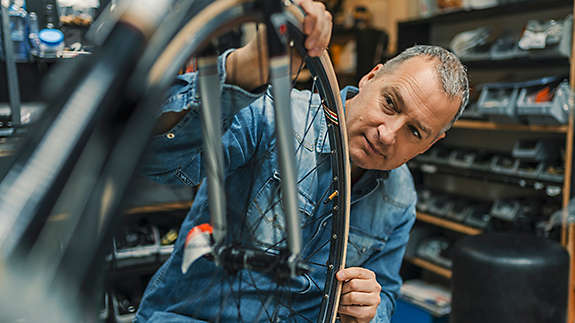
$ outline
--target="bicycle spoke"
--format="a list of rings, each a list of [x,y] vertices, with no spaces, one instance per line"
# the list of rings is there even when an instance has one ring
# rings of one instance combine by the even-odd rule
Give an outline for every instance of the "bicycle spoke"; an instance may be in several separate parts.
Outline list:
[[[320,247],[310,254],[303,259],[306,262],[310,259],[322,249],[330,242],[330,239],[326,239],[326,240]]]
[[[310,277],[310,280],[321,293],[322,289],[313,278],[312,279],[310,275],[309,279]]]
[[[265,312],[268,317],[268,319],[270,319],[269,315],[266,310],[269,305],[270,305],[270,301],[274,298],[273,295],[269,295],[264,303],[263,301],[262,303],[262,307],[254,320],[254,322],[258,322],[262,314]]]
[[[306,125],[307,127],[295,152],[297,154],[303,145],[305,137],[306,137],[309,131],[312,127],[316,119],[319,114],[319,112],[321,109],[321,107],[318,107],[308,127],[307,119],[306,121]],[[310,107],[311,105],[311,100],[312,96],[310,96]],[[310,110],[308,108],[308,114]]]
[[[277,199],[275,202],[271,203],[271,204],[267,209],[263,211],[259,211],[261,215],[261,216],[258,220],[255,225],[250,228],[248,228],[250,233],[253,235],[255,230],[259,225],[263,219],[263,217],[266,214],[281,202],[281,199]],[[329,160],[328,156],[323,156],[320,160],[316,165],[316,166],[307,172],[302,178],[298,180],[297,184],[299,184],[304,180],[312,173]]]
[[[308,264],[316,266],[323,267],[327,268],[328,266],[324,264],[317,263],[315,262],[307,261],[306,264]]]
[[[305,179],[312,173],[316,170],[326,162],[330,159],[324,156],[323,156],[321,160],[310,170],[300,179],[298,180],[298,184],[302,182]]]
[[[301,226],[302,229],[307,227],[323,219],[322,217],[314,217],[313,219],[308,221]],[[286,238],[283,238],[283,239],[277,242],[269,247],[264,251],[268,251],[273,249],[274,248],[279,246]]]
[[[296,84],[300,74],[302,71],[305,65],[305,58],[309,57],[308,56],[306,52],[306,55],[302,58],[296,74],[293,81],[292,82],[292,88],[295,87],[295,83]],[[291,67],[290,69],[290,74],[291,72]]]
[[[265,312],[265,313],[269,320],[271,320],[271,318],[266,305],[264,304],[267,303],[267,299],[265,303],[261,300],[261,296],[264,296],[258,293],[259,299],[260,297],[260,302],[262,302],[263,309]],[[256,286],[255,279],[254,279],[251,271],[248,271],[248,275],[251,281],[252,285],[253,286],[255,287]],[[270,295],[271,298],[274,295]],[[249,285],[249,282],[248,283]],[[257,287],[256,288],[257,290]]]

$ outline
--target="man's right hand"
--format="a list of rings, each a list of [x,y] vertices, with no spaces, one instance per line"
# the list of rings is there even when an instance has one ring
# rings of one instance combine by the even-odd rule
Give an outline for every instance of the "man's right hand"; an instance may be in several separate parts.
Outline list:
[[[247,45],[233,52],[227,57],[226,66],[226,72],[227,76],[226,83],[237,85],[246,90],[250,91],[263,85],[267,82],[269,73],[268,66],[268,60],[265,28],[260,28],[257,37],[249,42]],[[304,45],[308,52],[308,55],[314,57],[320,56],[327,47],[331,38],[332,24],[332,16],[326,9],[324,4],[318,1],[306,0],[296,0],[295,3],[301,7],[306,14],[303,25],[303,32],[307,36]],[[299,62],[292,62],[292,66],[296,68],[299,66]]]

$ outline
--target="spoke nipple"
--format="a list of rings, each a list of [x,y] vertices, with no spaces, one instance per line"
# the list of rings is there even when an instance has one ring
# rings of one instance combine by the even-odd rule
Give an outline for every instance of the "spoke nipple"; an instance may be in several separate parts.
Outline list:
[[[334,198],[338,196],[338,191],[336,190],[328,197],[328,201],[330,201],[334,199]]]

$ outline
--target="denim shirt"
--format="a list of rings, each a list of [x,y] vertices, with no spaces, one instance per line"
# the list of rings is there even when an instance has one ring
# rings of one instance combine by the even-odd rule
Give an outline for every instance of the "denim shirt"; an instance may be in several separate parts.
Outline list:
[[[192,314],[201,318],[203,313],[197,313],[198,301],[206,314],[219,310],[219,296],[208,292],[196,295],[197,291],[203,290],[212,275],[219,270],[212,263],[200,257],[184,275],[180,270],[186,234],[195,226],[210,221],[202,156],[201,130],[199,114],[200,102],[196,72],[179,76],[160,112],[190,110],[180,122],[167,133],[153,137],[150,147],[150,153],[143,166],[144,172],[153,179],[165,183],[201,184],[191,209],[183,223],[172,254],[151,279],[142,299],[135,322],[194,322]],[[247,220],[262,244],[277,243],[284,229],[281,207],[272,194],[279,186],[281,175],[277,166],[278,155],[274,133],[274,118],[269,89],[264,93],[251,93],[235,86],[224,84],[226,51],[219,59],[220,80],[222,84],[223,139],[225,166],[227,210],[229,220],[247,214]],[[406,165],[388,172],[368,170],[352,188],[350,229],[346,263],[346,267],[358,266],[373,270],[381,287],[381,303],[372,322],[389,322],[402,281],[399,272],[411,228],[415,219],[416,196],[411,175]],[[298,178],[303,179],[299,185],[298,204],[301,216],[304,247],[301,255],[311,261],[325,262],[329,250],[327,246],[315,251],[320,243],[329,239],[327,230],[320,229],[331,224],[331,205],[323,202],[329,193],[331,178],[330,151],[326,120],[320,107],[320,97],[307,91],[292,90],[291,96]],[[298,316],[291,315],[289,321],[306,321],[303,316],[314,321],[321,301],[321,292],[310,283],[311,279],[319,282],[326,271],[322,268],[300,278],[290,286],[290,292],[298,292],[300,301],[292,304]],[[262,306],[262,299],[248,296],[269,288],[271,294],[275,286],[267,286],[262,278],[257,291],[246,285],[242,287],[242,317],[249,323]],[[341,94],[344,100],[358,92],[356,88],[346,87]],[[236,306],[228,306],[225,310],[228,315],[235,315]],[[291,313],[279,313],[280,320],[284,322]],[[319,164],[318,170],[307,176],[308,172]],[[263,221],[253,222],[263,213]],[[310,120],[314,120],[310,128],[305,126]]]

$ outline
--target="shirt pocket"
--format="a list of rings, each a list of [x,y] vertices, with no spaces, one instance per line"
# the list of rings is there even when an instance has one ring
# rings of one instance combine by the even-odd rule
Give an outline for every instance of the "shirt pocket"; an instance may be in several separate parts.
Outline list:
[[[375,238],[375,237],[368,235],[352,227],[350,227],[348,242],[347,246],[346,267],[357,267],[361,266],[373,256],[381,251],[385,248],[387,240],[387,236]]]
[[[282,241],[286,236],[286,232],[285,216],[282,207],[283,203],[280,196],[281,184],[281,178],[278,171],[274,170],[272,175],[268,178],[254,196],[248,208],[246,220],[251,234],[253,234],[254,240],[259,246],[264,247],[277,244],[278,247],[286,247],[286,241]],[[315,204],[307,196],[298,190],[298,205],[300,225],[304,223],[313,213],[315,209]]]

